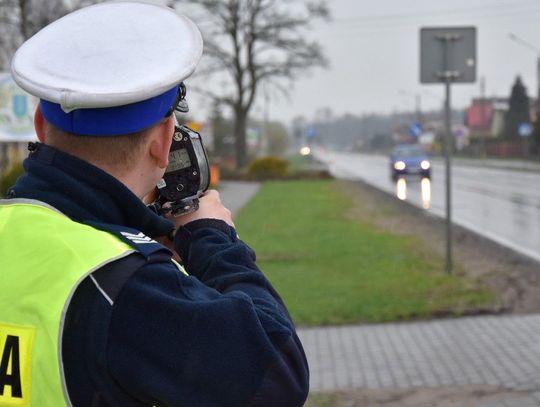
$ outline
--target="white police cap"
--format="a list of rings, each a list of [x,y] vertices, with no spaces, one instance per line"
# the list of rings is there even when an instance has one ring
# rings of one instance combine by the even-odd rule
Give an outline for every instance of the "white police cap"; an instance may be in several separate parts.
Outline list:
[[[41,109],[46,119],[60,128],[76,134],[97,135],[113,135],[130,133],[149,127],[161,120],[177,100],[180,83],[192,74],[201,57],[203,48],[201,33],[192,21],[169,8],[141,2],[107,2],[84,8],[69,14],[47,26],[23,44],[15,54],[11,66],[13,78],[22,88],[41,99]]]

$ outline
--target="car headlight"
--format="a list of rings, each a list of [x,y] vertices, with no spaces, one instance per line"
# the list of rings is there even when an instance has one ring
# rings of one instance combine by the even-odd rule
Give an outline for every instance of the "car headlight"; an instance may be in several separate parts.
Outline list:
[[[399,171],[403,170],[407,167],[406,166],[405,162],[401,161],[398,161],[394,163],[394,168]]]
[[[423,170],[426,170],[430,168],[430,162],[426,160],[423,160],[420,165]]]

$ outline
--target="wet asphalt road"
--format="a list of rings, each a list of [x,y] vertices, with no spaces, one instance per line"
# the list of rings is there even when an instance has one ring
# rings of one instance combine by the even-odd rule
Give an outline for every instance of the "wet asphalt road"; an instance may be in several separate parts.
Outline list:
[[[454,161],[452,172],[452,217],[454,222],[526,255],[540,261],[540,173],[505,169],[465,165]],[[444,163],[436,161],[432,163],[432,180],[421,180],[417,177],[409,177],[393,182],[390,177],[390,165],[388,157],[382,156],[347,153],[326,152],[317,154],[319,159],[328,164],[329,169],[335,177],[349,179],[360,179],[378,188],[420,207],[433,214],[444,217],[446,213],[445,204],[445,172]]]

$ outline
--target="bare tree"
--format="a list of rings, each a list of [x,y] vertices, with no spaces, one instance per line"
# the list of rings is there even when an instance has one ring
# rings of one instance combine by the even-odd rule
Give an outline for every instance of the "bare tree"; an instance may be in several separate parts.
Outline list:
[[[0,0],[0,70],[7,70],[14,52],[22,42],[29,38],[39,30],[53,21],[74,10],[87,5],[99,2],[101,0],[72,0],[68,2],[64,0]]]
[[[232,86],[221,94],[204,89],[200,91],[218,102],[226,104],[231,107],[234,115],[235,148],[238,169],[244,167],[247,163],[246,134],[247,118],[261,84],[264,83],[286,92],[284,80],[292,81],[302,73],[314,67],[323,67],[327,63],[319,44],[308,40],[305,35],[315,18],[327,18],[329,14],[324,0],[317,3],[299,0],[176,0],[178,4],[187,3],[192,7],[199,8],[204,14],[204,22],[197,21],[201,26],[205,42],[205,54],[206,62],[198,74],[208,75],[217,74],[226,75]]]

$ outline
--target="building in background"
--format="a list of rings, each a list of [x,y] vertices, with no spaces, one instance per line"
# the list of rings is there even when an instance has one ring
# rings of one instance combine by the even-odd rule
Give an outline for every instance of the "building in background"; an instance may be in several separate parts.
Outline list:
[[[472,102],[466,112],[466,125],[469,130],[471,140],[483,140],[497,138],[503,132],[505,115],[508,109],[508,100],[504,98],[475,98]]]
[[[33,124],[33,120],[34,112],[38,102],[36,97],[30,95],[17,86],[9,73],[0,73],[0,174],[8,168],[11,162],[22,158],[27,155],[27,150],[26,146],[29,141],[37,141]]]

